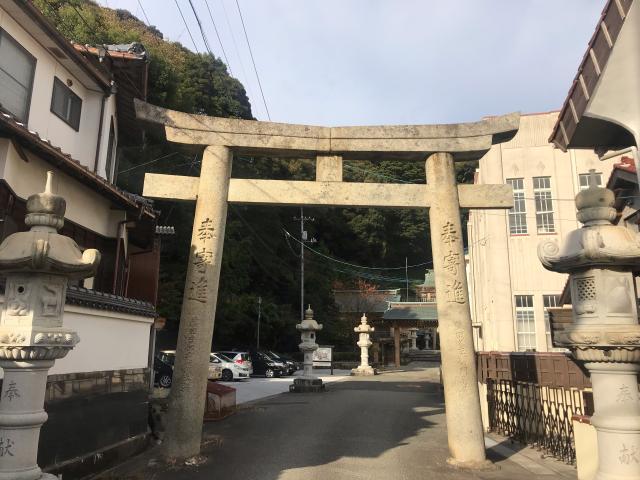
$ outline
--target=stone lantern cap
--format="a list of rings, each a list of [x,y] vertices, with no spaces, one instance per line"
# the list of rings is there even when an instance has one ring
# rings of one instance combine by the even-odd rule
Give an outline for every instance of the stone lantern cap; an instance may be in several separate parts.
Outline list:
[[[612,221],[616,218],[616,211],[613,206],[615,199],[613,192],[605,188],[597,187],[595,183],[595,170],[591,169],[590,174],[590,187],[577,194],[575,199],[577,210],[577,219],[585,226],[569,233],[564,244],[560,247],[555,241],[547,241],[540,244],[538,248],[538,256],[544,267],[549,270],[562,273],[568,273],[593,268],[609,268],[614,267],[640,270],[640,236],[621,226],[613,225]]]
[[[366,314],[363,314],[361,318],[361,324],[354,328],[354,332],[359,333],[369,333],[375,331],[375,328],[371,326],[367,323],[367,319]]]
[[[83,252],[71,238],[58,234],[57,231],[63,226],[66,203],[64,199],[52,192],[52,172],[47,172],[47,178],[44,192],[30,196],[27,201],[27,214],[25,218],[26,225],[31,227],[29,231],[15,233],[6,238],[0,245],[0,273],[16,273],[25,272],[55,274],[73,278],[86,278],[94,275],[100,260],[100,253],[94,249],[88,249]]]
[[[296,329],[303,332],[307,331],[309,332],[322,330],[323,326],[322,324],[318,324],[316,320],[313,317],[313,311],[309,305],[307,311],[306,309],[304,318],[301,323],[296,325]]]

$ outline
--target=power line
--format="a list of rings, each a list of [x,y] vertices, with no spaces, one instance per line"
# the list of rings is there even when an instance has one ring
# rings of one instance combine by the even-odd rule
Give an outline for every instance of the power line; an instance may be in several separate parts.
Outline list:
[[[199,55],[199,51],[193,36],[189,28],[185,18],[179,5],[177,0],[173,0],[179,12],[184,24],[187,31],[191,39],[195,49]]]
[[[227,66],[231,75],[233,76],[233,74],[230,63],[226,54],[216,23],[214,19],[209,5],[208,0],[204,0],[212,23],[214,28],[215,33],[221,46],[221,50],[225,59]]]
[[[238,0],[235,1],[237,7],[248,48],[257,80],[262,98],[263,102],[267,115],[268,119],[271,120],[270,114],[267,105],[265,97],[258,72],[255,62],[250,43],[245,24],[243,18],[240,6]]]
[[[213,59],[215,59],[215,56],[213,54],[211,49],[207,38],[203,28],[199,17],[192,2],[192,0],[188,0],[188,2],[196,19],[197,24],[204,42],[205,48],[209,54],[212,58]]]
[[[118,172],[119,175],[136,169],[145,166],[155,163],[163,159],[170,157],[179,153],[180,152],[172,152],[170,153],[162,156],[141,164],[136,165],[128,169]]]
[[[287,230],[283,228],[285,234],[312,252],[318,255],[334,262],[343,264],[348,266],[362,269],[375,270],[403,270],[406,268],[412,268],[426,265],[430,262],[426,262],[418,264],[399,267],[371,267],[358,265],[347,262],[340,260],[334,258],[324,254],[308,246],[303,242],[299,240],[290,234]]]
[[[142,11],[145,18],[147,22],[147,26],[150,26],[151,24],[144,8],[142,5],[141,0],[137,0],[137,2]]]
[[[249,77],[246,73],[244,66],[235,37],[233,29],[226,8],[224,0],[220,0],[227,25],[229,29],[231,35],[233,46],[241,68],[241,70],[245,79],[246,83],[245,87],[249,92],[250,96],[253,97],[252,89],[249,84]]]

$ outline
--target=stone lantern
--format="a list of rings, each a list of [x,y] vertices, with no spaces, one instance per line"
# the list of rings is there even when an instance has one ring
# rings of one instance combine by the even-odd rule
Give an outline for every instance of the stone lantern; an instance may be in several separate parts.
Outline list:
[[[537,254],[546,269],[568,274],[573,308],[572,322],[566,323],[563,329],[554,330],[554,346],[569,348],[576,359],[584,363],[591,376],[595,411],[591,421],[597,432],[599,466],[595,480],[640,479],[640,405],[637,376],[640,369],[640,328],[637,310],[637,295],[633,272],[640,270],[640,236],[623,227],[611,224],[616,216],[613,191],[596,187],[593,169],[589,188],[576,195],[577,218],[585,226],[570,233],[562,247],[551,241],[540,243]]]
[[[295,379],[293,385],[290,386],[290,391],[295,392],[314,392],[323,390],[324,386],[321,379],[313,374],[313,352],[317,350],[318,346],[316,342],[316,332],[322,329],[323,325],[316,322],[313,317],[313,309],[309,306],[301,323],[296,325],[297,330],[301,331],[301,342],[298,346],[304,355],[304,366],[303,375]]]
[[[28,197],[25,224],[30,227],[30,231],[11,234],[0,246],[0,273],[6,276],[5,298],[0,319],[0,365],[4,372],[0,401],[0,479],[24,480],[55,479],[53,475],[42,473],[37,464],[38,443],[41,425],[46,421],[47,415],[43,409],[48,372],[56,360],[65,356],[79,340],[75,332],[63,326],[63,314],[68,280],[94,276],[100,257],[99,251],[91,249],[82,252],[72,239],[56,232],[63,226],[66,201],[51,192],[52,173],[48,171],[45,192]]]
[[[376,329],[367,323],[367,318],[364,313],[361,318],[361,324],[354,328],[354,332],[359,333],[359,340],[357,343],[361,350],[361,364],[356,368],[351,370],[351,375],[362,376],[366,376],[375,375],[375,370],[368,364],[368,350],[372,343],[370,340],[370,334]]]

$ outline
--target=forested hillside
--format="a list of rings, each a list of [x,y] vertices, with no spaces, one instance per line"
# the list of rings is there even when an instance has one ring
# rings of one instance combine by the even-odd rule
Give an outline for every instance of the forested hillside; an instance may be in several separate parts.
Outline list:
[[[248,207],[232,205],[229,210],[214,339],[215,346],[251,345],[255,340],[258,295],[262,297],[261,344],[281,350],[293,350],[300,340],[294,326],[299,321],[300,295],[299,223],[293,219],[301,214],[298,208]],[[305,209],[304,214],[315,219],[307,224],[310,236],[318,240],[305,255],[305,280],[306,302],[311,304],[319,321],[326,324],[319,342],[338,345],[351,344],[352,326],[339,324],[331,292],[334,285],[349,286],[361,280],[385,287],[405,287],[405,256],[410,265],[427,263],[431,260],[427,211],[356,209]],[[109,9],[81,0],[34,0],[65,36],[78,43],[94,45],[139,42],[144,45],[150,57],[149,90],[148,101],[157,105],[192,113],[252,119],[251,107],[243,85],[229,74],[223,62],[206,54],[196,54],[176,42],[165,41],[158,30],[145,24],[126,11]],[[168,321],[169,329],[177,330],[193,216],[193,205],[156,201],[156,208],[162,211],[160,224],[175,226],[176,236],[164,241],[158,310]],[[149,134],[144,143],[120,145],[118,185],[130,191],[140,194],[144,172],[198,175],[200,153],[188,152],[166,142],[163,138]],[[345,181],[424,183],[424,163],[378,162],[345,162]],[[235,158],[233,176],[249,178],[314,178],[314,165],[311,161],[270,158]],[[459,173],[459,181],[471,181],[474,165],[463,165]],[[410,280],[423,280],[425,264],[408,270]],[[376,267],[380,269],[364,269],[354,265]],[[285,229],[295,237],[286,238]]]

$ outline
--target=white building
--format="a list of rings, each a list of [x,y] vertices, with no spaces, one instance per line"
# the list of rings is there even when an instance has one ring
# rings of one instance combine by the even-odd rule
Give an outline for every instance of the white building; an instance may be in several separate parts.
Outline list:
[[[81,248],[97,248],[103,255],[97,275],[80,285],[70,285],[65,312],[65,324],[78,332],[81,342],[67,357],[56,362],[50,373],[45,407],[50,417],[41,432],[39,462],[43,469],[78,477],[89,466],[99,469],[104,459],[117,457],[114,450],[123,447],[131,452],[144,443],[147,435],[147,403],[159,260],[158,243],[155,236],[156,213],[146,200],[116,188],[112,182],[116,166],[118,139],[138,132],[133,111],[133,97],[145,97],[148,60],[138,46],[94,49],[69,43],[29,0],[0,0],[0,241],[15,231],[27,230],[24,219],[27,196],[43,190],[47,170],[54,170],[54,189],[67,200],[66,218],[62,233],[73,238]]]
[[[511,141],[496,145],[480,160],[475,182],[479,184],[511,184],[514,191],[514,208],[508,211],[490,210],[474,210],[470,212],[468,224],[468,273],[476,347],[480,351],[547,351],[552,349],[549,325],[544,308],[556,306],[565,285],[566,276],[544,270],[537,256],[538,243],[550,236],[562,244],[564,235],[579,227],[575,214],[574,197],[581,188],[586,188],[589,169],[596,169],[600,185],[607,182],[615,159],[601,162],[592,150],[570,150],[565,153],[555,147],[548,141],[558,116],[557,112],[522,115],[519,132]]]

